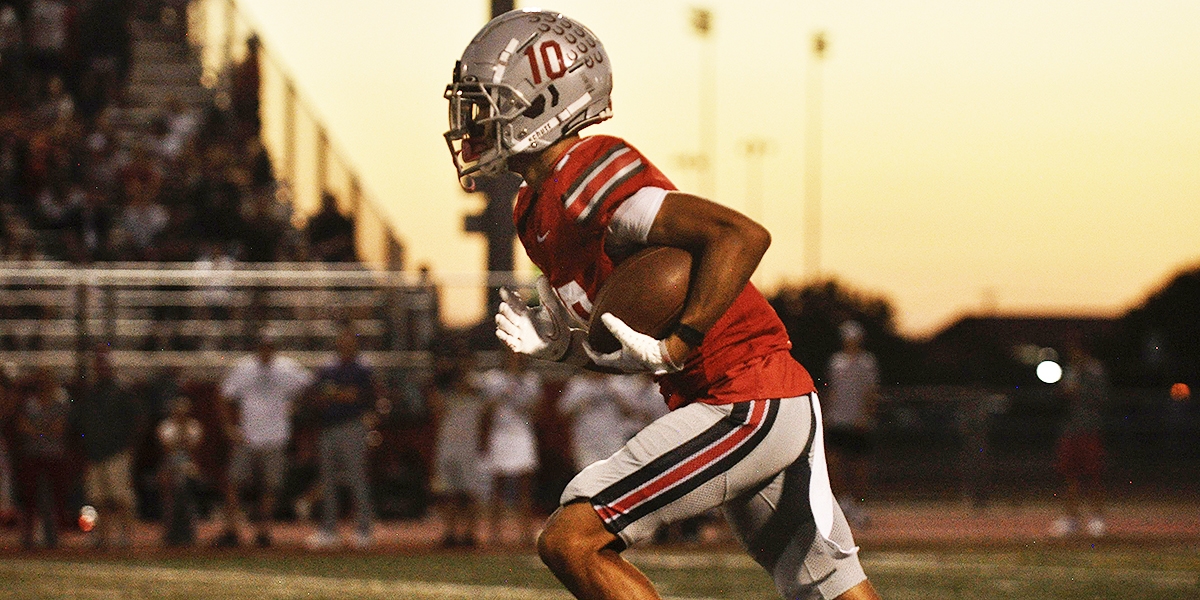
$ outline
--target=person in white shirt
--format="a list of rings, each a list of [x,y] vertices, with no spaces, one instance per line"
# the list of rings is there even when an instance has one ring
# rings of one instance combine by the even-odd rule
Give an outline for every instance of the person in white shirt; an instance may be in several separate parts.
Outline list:
[[[492,543],[502,543],[504,539],[502,527],[506,516],[516,517],[519,543],[532,542],[537,527],[532,518],[532,492],[533,476],[538,467],[537,443],[533,427],[533,417],[543,393],[541,376],[529,369],[529,359],[521,354],[507,352],[503,367],[489,370],[477,376],[475,384],[483,393],[486,403],[486,415],[491,418],[485,427],[488,433],[482,463],[491,481],[489,530]]]
[[[623,382],[624,377],[599,373],[585,370],[568,381],[559,399],[558,411],[570,420],[571,448],[576,471],[581,471],[593,463],[607,458],[621,448],[628,439],[628,419],[640,409],[628,392],[629,386]]]
[[[828,387],[821,397],[830,472],[833,490],[848,521],[854,526],[865,527],[869,522],[869,517],[859,504],[869,485],[870,456],[872,452],[879,381],[879,369],[875,356],[864,348],[864,329],[857,321],[846,321],[838,327],[844,348],[831,357],[828,370]]]
[[[658,418],[667,414],[669,410],[658,385],[648,374],[630,374],[614,377],[612,384],[621,394],[626,401],[622,403],[625,430],[623,436],[626,441]]]
[[[238,546],[237,520],[241,492],[257,473],[259,480],[259,511],[255,544],[261,548],[271,545],[269,526],[286,468],[286,449],[291,433],[291,421],[294,400],[313,383],[313,374],[293,359],[276,354],[276,336],[270,330],[259,333],[256,352],[238,360],[221,384],[222,424],[232,448],[225,489],[225,530],[215,543],[218,547]]]
[[[431,483],[432,490],[437,497],[443,526],[442,546],[447,547],[475,547],[479,505],[489,493],[486,474],[482,467],[482,451],[486,438],[483,431],[486,403],[479,390],[474,387],[468,376],[473,358],[464,343],[444,355],[435,357],[434,375],[427,399],[437,427],[435,446],[434,477]]]

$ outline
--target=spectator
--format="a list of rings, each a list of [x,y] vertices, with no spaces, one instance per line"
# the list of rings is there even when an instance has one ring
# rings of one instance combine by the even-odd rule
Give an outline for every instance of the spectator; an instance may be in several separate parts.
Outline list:
[[[96,189],[83,190],[79,206],[74,209],[65,225],[67,229],[67,250],[71,259],[79,263],[87,263],[106,258],[103,253],[108,246],[109,234],[115,220],[107,196]],[[79,188],[73,186],[72,193]]]
[[[27,549],[36,548],[35,525],[40,519],[43,533],[42,544],[48,548],[57,548],[58,532],[67,522],[65,505],[69,487],[69,475],[66,454],[66,439],[70,407],[70,399],[49,368],[41,367],[22,386],[26,391],[17,416],[18,432],[18,470],[19,492],[23,510],[22,529],[22,544]]]
[[[341,214],[335,195],[327,191],[322,194],[320,210],[309,218],[306,229],[311,256],[315,260],[325,262],[351,262],[356,260],[355,245],[355,226],[353,220]]]
[[[130,2],[126,0],[91,0],[85,4],[85,11],[80,20],[80,45],[83,75],[79,87],[83,113],[94,116],[96,110],[115,101],[128,67],[131,46],[128,22],[130,15]]]
[[[274,515],[277,498],[286,469],[286,449],[291,433],[291,417],[294,399],[312,383],[312,374],[293,359],[277,355],[276,335],[268,329],[259,333],[254,354],[241,358],[229,372],[220,387],[223,406],[221,411],[224,431],[232,446],[232,451],[225,488],[224,530],[215,542],[218,547],[231,547],[239,545],[238,522],[240,495],[257,473],[259,486],[259,510],[255,544],[260,547],[269,547],[272,543],[269,524]]]
[[[91,377],[71,410],[72,430],[80,435],[86,460],[85,483],[86,497],[99,514],[93,542],[99,549],[112,543],[121,548],[129,547],[129,535],[136,503],[132,479],[133,449],[137,446],[146,417],[144,407],[129,391],[119,384],[114,376],[108,344],[98,344],[93,348]]]
[[[27,89],[26,53],[22,28],[17,12],[10,4],[0,5],[0,109],[5,109],[17,105],[22,101]]]
[[[276,260],[289,225],[289,220],[286,213],[287,207],[275,201],[274,195],[261,191],[250,195],[242,210],[242,233],[241,238],[245,246],[246,259],[250,262],[272,262]]]
[[[542,397],[542,381],[536,372],[529,370],[529,357],[511,352],[505,354],[503,367],[490,370],[479,376],[477,386],[482,390],[486,403],[486,449],[481,462],[491,484],[490,499],[490,543],[504,543],[502,520],[515,517],[519,543],[524,544],[533,542],[537,524],[533,521],[532,512],[533,477],[538,467],[538,456],[536,438],[532,425],[533,415]]]
[[[615,378],[612,383],[619,392],[628,402],[624,404],[625,428],[623,436],[626,440],[632,438],[635,434],[660,417],[666,415],[669,411],[657,383],[650,376],[643,374],[631,374]]]
[[[163,206],[153,199],[147,190],[139,190],[131,193],[125,206],[118,217],[116,225],[122,232],[128,245],[127,251],[130,256],[138,260],[148,260],[153,254],[160,234],[169,223],[169,214]]]
[[[254,190],[259,191],[267,190],[275,183],[274,170],[270,157],[259,135],[252,135],[245,142],[245,163],[250,166],[250,172],[251,182]]]
[[[870,456],[872,451],[879,378],[878,366],[874,355],[864,349],[865,332],[857,321],[845,321],[839,328],[843,348],[831,357],[828,369],[828,386],[821,400],[832,488],[849,523],[861,527],[869,524],[869,516],[860,505],[863,496],[869,488]]]
[[[558,410],[570,420],[571,443],[572,455],[577,473],[596,461],[606,459],[625,444],[628,431],[626,426],[627,420],[637,409],[633,399],[622,391],[619,377],[592,371],[584,371],[568,380],[559,399]]]
[[[84,204],[86,195],[79,185],[70,185],[67,181],[53,180],[37,194],[36,203],[39,229],[46,230],[58,230],[69,225]]]
[[[10,425],[15,423],[17,412],[17,392],[15,383],[10,376],[7,368],[0,368],[0,527],[10,526],[17,518],[16,507],[14,503],[14,466],[10,449],[10,443],[13,432]]]
[[[1066,347],[1066,365],[1057,389],[1067,405],[1066,416],[1058,437],[1055,454],[1055,469],[1064,481],[1065,487],[1063,497],[1065,514],[1052,524],[1051,532],[1056,538],[1079,532],[1081,523],[1089,536],[1100,537],[1107,533],[1103,514],[1104,502],[1104,490],[1101,478],[1104,467],[1105,452],[1101,435],[1103,423],[1101,411],[1107,399],[1109,384],[1103,364],[1089,354],[1080,341],[1072,340]],[[1083,510],[1085,502],[1090,512],[1085,523]]]
[[[37,126],[43,129],[49,129],[66,122],[74,118],[75,110],[74,100],[67,91],[61,76],[55,75],[50,77],[46,84],[46,92],[44,97],[32,114],[32,119]]]
[[[475,534],[477,526],[479,504],[487,495],[487,482],[480,463],[483,440],[482,420],[484,408],[483,398],[469,383],[467,375],[472,361],[466,349],[457,349],[451,353],[435,358],[435,377],[429,396],[429,405],[437,425],[435,448],[435,476],[432,490],[440,497],[444,527],[442,542],[443,547],[474,547],[477,543]]]
[[[185,396],[178,396],[171,401],[169,415],[156,427],[156,436],[163,453],[158,472],[159,485],[162,491],[163,505],[164,543],[168,546],[191,546],[195,540],[195,523],[197,516],[195,489],[200,478],[200,472],[196,460],[196,453],[203,438],[203,427],[200,421],[191,414],[191,400]]]
[[[318,371],[314,387],[310,395],[319,428],[318,441],[318,459],[320,486],[323,491],[322,519],[320,528],[308,541],[309,548],[317,549],[334,547],[340,543],[337,531],[339,483],[344,483],[351,491],[358,520],[351,544],[356,548],[366,548],[372,544],[373,512],[370,486],[367,475],[367,427],[364,419],[372,418],[376,400],[380,395],[377,382],[372,371],[359,356],[358,333],[349,322],[341,324],[336,340],[337,357],[328,365]],[[340,482],[336,476],[340,473],[344,478]]]
[[[30,53],[29,59],[31,67],[45,80],[54,75],[62,76],[69,72],[66,55],[70,41],[69,25],[73,11],[69,4],[64,0],[31,0],[28,9],[26,42]]]
[[[193,269],[205,275],[205,283],[194,292],[199,298],[196,308],[196,318],[207,324],[208,330],[201,340],[201,349],[208,350],[224,348],[229,327],[225,322],[231,317],[234,300],[234,282],[232,272],[236,267],[236,263],[223,244],[210,241],[201,242],[201,250],[193,265]]]
[[[259,133],[261,125],[260,116],[260,91],[261,85],[260,56],[261,42],[256,34],[246,40],[246,55],[240,63],[234,67],[232,78],[232,87],[231,104],[241,132],[245,135],[254,135]]]

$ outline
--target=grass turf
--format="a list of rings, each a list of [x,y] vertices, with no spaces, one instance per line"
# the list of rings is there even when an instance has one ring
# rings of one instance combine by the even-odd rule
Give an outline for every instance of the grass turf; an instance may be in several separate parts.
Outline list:
[[[428,554],[379,555],[235,554],[179,555],[168,557],[87,558],[78,556],[7,557],[0,559],[0,596],[17,599],[195,599],[224,598],[254,600],[342,598],[507,599],[570,598],[530,554]],[[861,556],[866,570],[884,599],[964,599],[1081,600],[1086,599],[1167,600],[1200,598],[1200,555],[1191,547],[1080,547],[1027,550],[936,550],[869,552]],[[629,553],[630,559],[645,571],[665,595],[676,598],[763,600],[778,598],[765,574],[744,556],[735,553],[643,550]]]

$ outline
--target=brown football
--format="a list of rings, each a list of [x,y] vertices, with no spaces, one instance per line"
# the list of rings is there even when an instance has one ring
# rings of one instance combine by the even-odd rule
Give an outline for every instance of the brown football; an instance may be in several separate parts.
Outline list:
[[[621,346],[600,319],[602,314],[611,313],[621,319],[634,330],[660,339],[668,334],[678,323],[687,297],[692,267],[692,255],[685,250],[667,246],[653,246],[640,251],[621,262],[606,279],[595,300],[590,319],[588,341],[593,350],[606,353],[616,351]]]

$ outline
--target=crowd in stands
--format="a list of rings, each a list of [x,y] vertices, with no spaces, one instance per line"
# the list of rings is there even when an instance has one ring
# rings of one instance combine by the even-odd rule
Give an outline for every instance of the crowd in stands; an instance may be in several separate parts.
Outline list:
[[[162,98],[158,112],[148,123],[124,123],[124,83],[130,69],[132,23],[159,14],[146,6],[179,3],[124,0],[12,0],[0,6],[0,260],[52,259],[84,264],[99,261],[193,261],[224,254],[238,261],[353,260],[353,223],[333,208],[319,217],[314,231],[295,226],[291,206],[273,174],[271,161],[259,137],[258,78],[244,75],[259,68],[253,51],[234,71],[233,101],[191,106],[175,98]],[[335,234],[350,237],[350,243],[328,241],[332,221]]]
[[[138,262],[191,262],[196,269],[211,271],[233,268],[240,262],[314,261],[356,263],[355,220],[341,213],[334,194],[324,192],[320,210],[303,222],[295,217],[286,184],[275,179],[272,161],[260,138],[258,40],[250,37],[245,58],[230,68],[230,89],[196,105],[166,92],[147,107],[133,107],[126,83],[135,66],[135,30],[187,53],[191,51],[179,25],[186,22],[187,0],[0,0],[0,261],[64,261],[79,265]],[[215,284],[206,288],[203,306],[155,308],[152,318],[161,325],[146,339],[145,347],[178,349],[196,346],[165,325],[181,318],[225,319],[230,317],[229,289]],[[0,340],[0,350],[46,350],[41,323],[54,316],[51,308],[32,301],[17,303],[0,301],[0,319],[19,319],[34,325],[18,330],[6,329]]]

